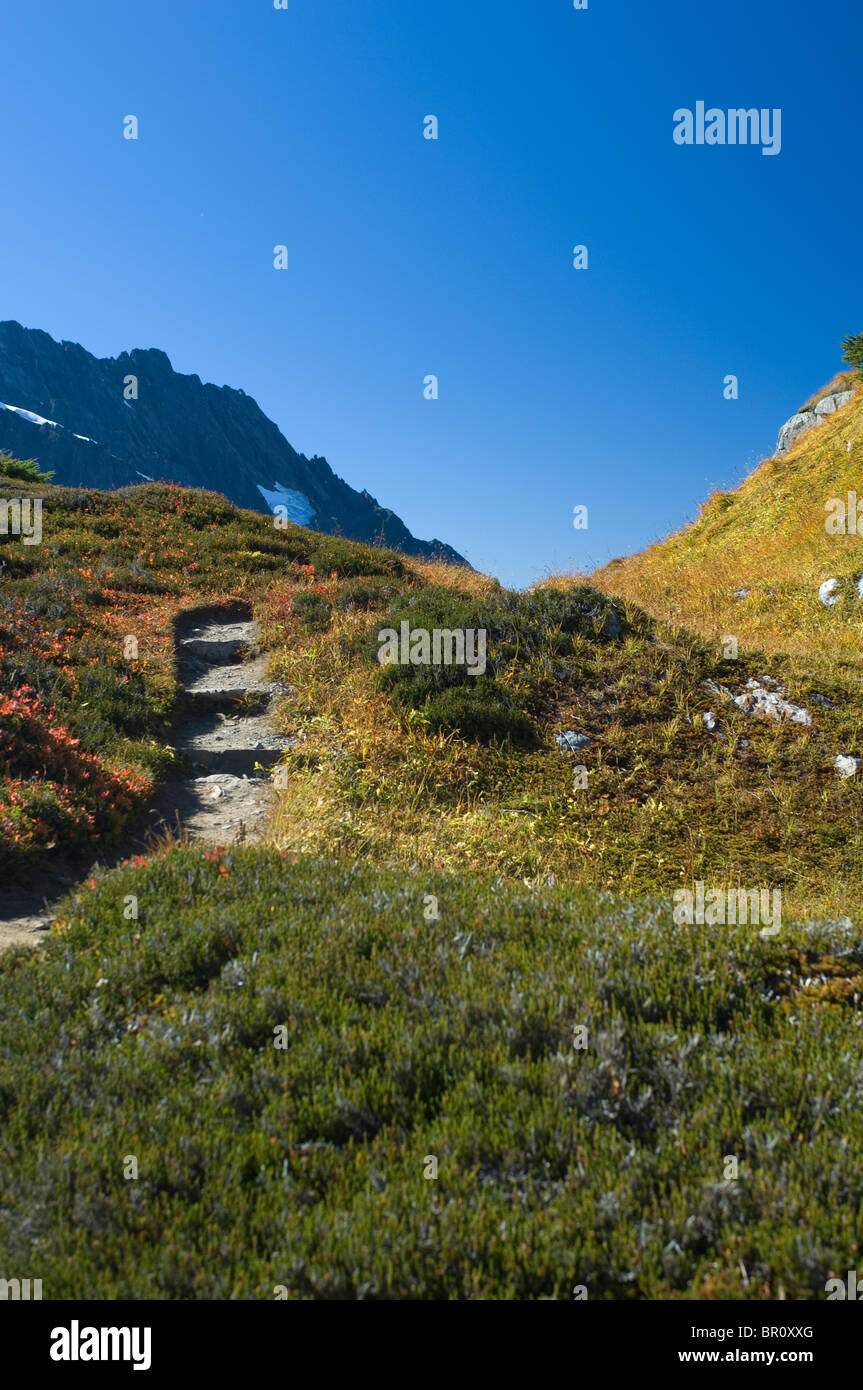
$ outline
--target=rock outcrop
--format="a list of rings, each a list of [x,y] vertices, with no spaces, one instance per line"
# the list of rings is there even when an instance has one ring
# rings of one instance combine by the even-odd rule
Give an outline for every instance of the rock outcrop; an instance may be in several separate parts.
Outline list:
[[[746,714],[772,718],[777,720],[784,719],[805,725],[812,725],[812,716],[806,708],[793,703],[786,698],[787,692],[774,677],[766,675],[760,679],[748,678],[742,693],[736,695],[727,687],[711,679],[704,681],[703,686],[709,693],[722,696],[726,701],[733,703]],[[714,732],[716,728],[714,711],[708,711],[701,715],[708,732]]]
[[[776,449],[776,456],[784,454],[799,437],[822,423],[850,400],[854,394],[849,389],[826,395],[815,403],[813,409],[800,412],[791,417],[780,429]]]
[[[152,479],[220,491],[238,506],[268,512],[277,501],[285,504],[284,516],[325,532],[364,542],[380,542],[409,555],[467,563],[454,549],[439,540],[418,541],[396,514],[380,505],[367,491],[357,492],[335,474],[324,457],[299,455],[253,400],[241,390],[203,383],[198,376],[175,373],[167,354],[157,349],[136,349],[113,358],[98,359],[74,342],[56,342],[48,333],[0,321],[0,407],[0,449],[22,458],[37,458],[43,469],[55,471],[54,483],[110,489]]]

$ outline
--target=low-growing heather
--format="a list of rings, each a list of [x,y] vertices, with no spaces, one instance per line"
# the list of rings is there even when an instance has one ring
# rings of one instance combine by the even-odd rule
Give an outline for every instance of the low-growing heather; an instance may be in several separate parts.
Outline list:
[[[32,847],[52,848],[60,841],[67,850],[84,848],[100,836],[117,830],[149,789],[148,779],[126,767],[110,772],[96,756],[83,752],[67,728],[56,722],[55,714],[24,684],[15,696],[0,695],[0,873],[11,873],[23,866]]]
[[[293,600],[293,612],[301,627],[311,632],[327,630],[330,624],[332,615],[332,605],[322,594],[308,590],[297,593]]]
[[[432,876],[285,858],[271,849],[178,849],[108,874],[80,890],[61,914],[61,927],[41,951],[13,951],[0,960],[0,1261],[42,1279],[45,1298],[271,1299],[280,1288],[292,1299],[568,1299],[583,1284],[591,1298],[822,1298],[826,1279],[859,1265],[863,1166],[863,938],[847,921],[782,927],[779,937],[762,938],[753,927],[674,927],[669,902],[637,902],[484,878]]]
[[[413,664],[405,661],[381,666],[377,683],[401,706],[420,713],[430,731],[455,730],[470,740],[535,742],[533,718],[549,708],[559,688],[571,685],[581,673],[580,657],[586,643],[621,638],[624,628],[620,613],[606,597],[586,587],[564,591],[546,590],[521,593],[498,588],[482,599],[434,586],[397,596],[386,613],[386,625],[399,632],[403,623],[411,630],[484,633],[486,673],[471,672],[466,664]],[[376,660],[380,650],[378,622],[367,637],[367,650]]]

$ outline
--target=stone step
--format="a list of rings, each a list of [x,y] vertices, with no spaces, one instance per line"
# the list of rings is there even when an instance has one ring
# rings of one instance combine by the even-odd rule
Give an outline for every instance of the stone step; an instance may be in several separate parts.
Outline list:
[[[257,772],[259,768],[270,769],[281,761],[282,750],[261,748],[233,748],[224,750],[185,750],[185,755],[196,769],[201,770],[208,774],[220,773],[238,777],[251,777],[265,774]]]
[[[253,702],[256,707],[266,708],[272,695],[277,692],[272,685],[250,683],[246,686],[229,686],[221,688],[188,688],[181,692],[177,702],[179,709],[186,712],[202,713],[206,712],[235,710],[247,702]]]

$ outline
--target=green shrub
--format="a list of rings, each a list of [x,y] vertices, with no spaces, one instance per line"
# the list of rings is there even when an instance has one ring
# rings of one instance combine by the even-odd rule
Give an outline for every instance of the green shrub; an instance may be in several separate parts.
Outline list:
[[[8,479],[25,482],[48,483],[54,475],[53,471],[42,471],[36,459],[22,460],[14,458],[8,453],[0,451],[0,479]]]
[[[848,335],[842,342],[843,354],[843,360],[858,369],[857,374],[863,380],[863,334]]]
[[[572,1284],[585,1284],[591,1299],[823,1298],[826,1277],[853,1266],[859,1250],[858,1175],[863,1169],[862,1060],[858,979],[863,965],[861,934],[847,923],[783,925],[781,938],[763,939],[753,927],[673,927],[670,902],[633,902],[486,879],[400,874],[329,862],[289,863],[274,850],[239,848],[226,853],[184,848],[106,875],[67,904],[68,929],[37,951],[18,949],[0,959],[0,1125],[3,1153],[0,1267],[34,1269],[49,1299],[270,1299],[279,1284],[295,1299],[571,1299]],[[822,976],[847,987],[819,1000]],[[137,897],[138,920],[123,916],[128,893]],[[724,1178],[729,1153],[740,1161],[737,1180]],[[434,895],[440,916],[426,920],[427,894]],[[128,1155],[137,1158],[137,1178],[123,1174]]]
[[[401,559],[393,552],[374,546],[350,541],[320,533],[309,533],[313,539],[310,558],[319,573],[328,575],[332,573],[340,577],[379,576],[403,579],[407,572]]]
[[[336,603],[336,608],[341,611],[380,609],[392,602],[399,591],[394,584],[370,583],[365,580],[353,580],[343,586],[339,593]]]
[[[424,720],[434,729],[457,729],[464,737],[484,742],[506,738],[525,743],[533,737],[532,717],[539,714],[557,686],[576,678],[580,664],[578,643],[598,644],[620,640],[626,627],[615,604],[585,585],[567,590],[544,589],[524,594],[498,589],[482,601],[454,590],[432,587],[397,597],[384,619],[377,622],[363,644],[367,656],[377,661],[381,647],[379,635],[385,626],[399,632],[402,621],[412,629],[486,632],[486,672],[473,675],[466,665],[392,663],[382,667],[376,679],[399,707],[421,712]]]
[[[521,710],[513,708],[511,703],[502,695],[494,681],[479,676],[471,686],[450,687],[430,697],[424,707],[424,716],[427,726],[433,731],[454,729],[464,738],[485,743],[510,739],[513,743],[526,744],[534,742],[534,729],[530,719]]]
[[[309,631],[326,631],[330,626],[332,619],[332,603],[317,592],[305,590],[295,595],[293,599],[293,612],[303,628]]]

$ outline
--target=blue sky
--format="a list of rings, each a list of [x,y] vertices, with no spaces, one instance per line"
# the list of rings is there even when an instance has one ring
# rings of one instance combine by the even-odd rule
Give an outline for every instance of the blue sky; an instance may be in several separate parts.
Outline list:
[[[440,537],[513,586],[636,550],[681,525],[713,487],[732,485],[772,450],[779,425],[841,366],[840,338],[863,329],[858,240],[863,198],[857,150],[863,10],[855,0],[820,8],[799,0],[590,0],[586,12],[563,0],[297,0],[281,12],[268,0],[79,0],[5,0],[2,135],[6,195],[0,225],[0,315],[78,342],[101,357],[136,347],[164,348],[176,369],[248,391],[300,452],[325,455],[337,473],[399,513],[416,536]],[[672,114],[701,100],[709,106],[782,109],[782,151],[771,158],[756,147],[675,145]],[[573,245],[588,245],[589,270],[572,269]],[[289,270],[273,269],[273,246],[289,246]],[[139,141],[122,139],[126,114],[140,119]],[[589,529],[573,530],[574,505],[589,506]],[[723,378],[738,375],[739,400],[723,399]],[[423,139],[425,115],[439,117],[439,140]],[[439,400],[424,400],[423,379],[439,376]]]

